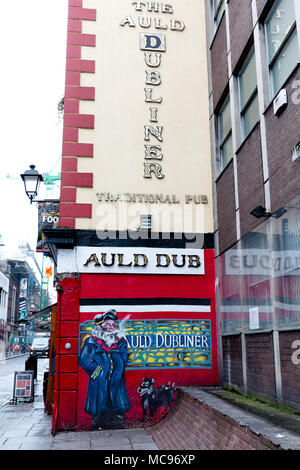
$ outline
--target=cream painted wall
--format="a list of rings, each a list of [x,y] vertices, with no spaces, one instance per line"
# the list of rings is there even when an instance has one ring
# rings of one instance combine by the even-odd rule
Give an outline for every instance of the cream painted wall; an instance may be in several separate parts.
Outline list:
[[[97,22],[83,21],[83,33],[96,34],[96,48],[83,47],[82,59],[96,59],[96,74],[81,74],[81,86],[96,86],[96,102],[80,101],[80,113],[95,114],[95,130],[80,130],[79,137],[81,143],[94,143],[94,159],[80,158],[78,172],[94,172],[94,189],[78,188],[77,203],[93,203],[93,219],[77,219],[76,229],[113,229],[136,228],[139,224],[139,213],[153,213],[153,231],[176,231],[213,232],[208,90],[206,51],[205,12],[204,0],[173,0],[167,3],[173,6],[174,14],[141,12],[136,11],[130,0],[83,0],[83,8],[97,8]],[[97,200],[97,192],[123,193],[174,194],[181,203],[173,205],[147,204],[101,203]],[[166,34],[167,51],[162,53],[161,67],[150,69],[145,63],[144,54],[139,45],[139,32]],[[153,174],[152,179],[144,179],[145,143],[159,144],[162,148],[163,159],[160,163],[163,168],[164,179],[158,180]],[[162,19],[160,24],[169,24],[170,19],[182,20],[185,25],[184,31],[159,30],[152,27],[148,29],[139,27],[138,16]],[[147,70],[160,71],[162,82],[159,86],[152,86],[154,98],[163,97],[162,104],[146,104],[144,88],[151,86],[145,84]],[[149,142],[144,141],[144,125],[151,125],[149,110],[151,106],[158,108],[158,123],[151,124],[163,126],[163,142],[159,143],[155,137],[151,137]],[[186,194],[193,195],[208,195],[209,205],[184,204]],[[121,26],[121,21],[130,14],[137,27]],[[170,211],[175,221],[171,220]]]

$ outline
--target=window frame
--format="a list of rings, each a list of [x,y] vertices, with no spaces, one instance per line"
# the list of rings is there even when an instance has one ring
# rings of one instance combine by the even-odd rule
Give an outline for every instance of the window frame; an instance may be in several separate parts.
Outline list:
[[[232,119],[231,112],[230,95],[228,92],[228,94],[224,100],[217,114],[217,119],[218,141],[218,163],[217,174],[220,175],[225,168],[232,159],[233,157],[233,145],[232,148],[232,155],[230,159],[224,164],[223,163],[223,154],[222,149],[223,151],[224,146],[230,137],[232,137]],[[221,140],[221,121],[220,117],[222,112],[226,107],[229,103],[230,115],[230,128]]]
[[[260,120],[260,117],[258,113],[258,118],[256,122],[250,130],[246,134],[245,129],[245,119],[244,117],[247,110],[258,96],[257,74],[255,58],[255,48],[253,44],[248,53],[239,72],[237,76],[238,87],[239,107],[240,126],[241,132],[241,141],[243,142],[248,136],[251,132],[255,126]],[[256,80],[256,85],[254,89],[248,98],[242,106],[241,101],[241,83],[240,78],[243,72],[251,60],[253,56],[255,64]]]
[[[223,15],[222,13],[220,17],[218,22],[217,18],[222,8],[224,8],[224,12],[223,13],[225,12],[226,4],[225,5],[225,0],[220,0],[219,4],[215,9],[215,2],[217,2],[217,0],[211,0],[212,12],[213,21],[215,30],[216,31],[221,21]]]
[[[286,34],[283,40],[278,49],[270,61],[270,50],[269,46],[267,24],[270,17],[279,4],[280,0],[276,0],[276,1],[270,10],[264,22],[264,30],[266,47],[267,57],[267,63],[269,79],[269,84],[270,92],[272,99],[279,93],[284,83],[284,81],[277,91],[275,89],[274,73],[272,69],[274,65],[277,61],[283,50],[287,46],[295,31],[297,37],[297,27],[296,14],[293,22]],[[295,4],[294,9],[295,11]]]

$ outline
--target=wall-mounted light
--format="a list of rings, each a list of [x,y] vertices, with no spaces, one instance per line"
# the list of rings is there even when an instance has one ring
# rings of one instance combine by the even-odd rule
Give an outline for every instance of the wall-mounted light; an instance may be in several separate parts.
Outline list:
[[[275,212],[272,216],[277,219],[278,219],[284,215],[286,212],[287,214],[287,210],[283,207],[281,208]]]
[[[35,165],[30,165],[30,169],[25,171],[24,173],[20,175],[24,183],[25,191],[30,200],[30,203],[32,203],[34,199],[37,195],[39,190],[40,182],[44,181],[42,175],[36,170],[35,169]]]
[[[268,212],[267,211],[263,206],[259,205],[250,212],[251,215],[258,219],[263,218],[268,218],[272,216],[272,214]]]
[[[263,218],[275,217],[273,218],[278,219],[287,213],[287,209],[284,208],[286,207],[282,207],[272,214],[272,213],[266,211],[266,207],[265,209],[262,205],[258,206],[249,213],[258,219]]]

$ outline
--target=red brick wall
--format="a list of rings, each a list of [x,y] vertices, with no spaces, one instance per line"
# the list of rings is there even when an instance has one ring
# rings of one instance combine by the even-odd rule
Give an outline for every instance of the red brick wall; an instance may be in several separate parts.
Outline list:
[[[275,373],[273,357],[273,342],[271,334],[260,334],[246,336],[247,352],[247,375],[249,391],[256,392],[274,399],[275,397]],[[284,403],[296,409],[300,409],[300,331],[294,331],[279,332],[280,353],[282,388],[282,398]],[[223,368],[222,383],[230,385],[243,386],[241,336],[227,336],[222,338],[223,360]]]
[[[223,374],[222,381],[224,384],[235,385],[239,387],[243,386],[242,358],[242,353],[241,336],[239,335],[237,336],[227,336],[222,338],[223,358]]]
[[[213,98],[213,102],[214,110],[221,98],[225,90],[228,83],[228,66],[227,59],[226,36],[226,29],[225,14],[222,19],[212,45],[211,50],[211,62],[212,80]]]
[[[172,410],[162,422],[148,429],[147,433],[150,433],[161,450],[260,450],[277,449],[267,438],[261,435],[257,435],[248,428],[242,426],[234,419],[211,407],[207,404],[200,402],[184,391],[178,389],[178,398]]]
[[[293,407],[300,408],[300,335],[300,331],[291,331],[287,332],[279,332],[280,352],[282,381],[282,386],[283,402]],[[298,340],[298,345],[294,343]]]
[[[299,194],[299,163],[292,163],[291,150],[299,141],[300,137],[299,131],[300,125],[300,121],[299,104],[295,104],[293,96],[299,100],[299,86],[293,89],[293,84],[300,79],[300,69],[299,65],[297,69],[291,77],[286,85],[288,97],[288,105],[279,117],[274,116],[273,106],[270,106],[266,113],[266,122],[267,144],[270,178],[271,201],[272,205],[272,212],[287,204],[291,200]]]
[[[264,334],[252,334],[246,336],[246,350],[247,372],[247,382],[248,390],[274,399],[276,398],[275,379],[275,372],[273,350],[273,338],[272,333],[268,333]]]
[[[235,206],[234,180],[233,165],[233,160],[223,173],[218,180],[216,185],[217,191],[217,207],[218,219],[219,241],[219,248],[220,254],[235,243],[237,239],[236,229]]]
[[[239,149],[237,153],[238,180],[241,235],[242,237],[255,228],[262,221],[256,219],[250,215],[251,210],[260,205],[264,206],[265,204],[263,181],[262,156],[261,145],[260,125],[257,125]]]
[[[251,0],[230,0],[228,4],[229,10],[229,23],[230,27],[231,49],[231,53],[232,69],[235,70],[236,66],[251,36],[253,28]]]

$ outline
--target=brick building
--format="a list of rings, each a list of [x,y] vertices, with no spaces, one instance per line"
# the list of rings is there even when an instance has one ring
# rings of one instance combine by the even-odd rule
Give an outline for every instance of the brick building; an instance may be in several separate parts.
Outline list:
[[[299,379],[300,301],[299,259],[300,239],[300,175],[299,152],[300,130],[299,96],[300,76],[299,57],[300,35],[300,2],[296,0],[206,0],[211,140],[213,176],[215,248],[217,277],[216,281],[218,302],[220,374],[223,383],[285,403],[300,409]]]

